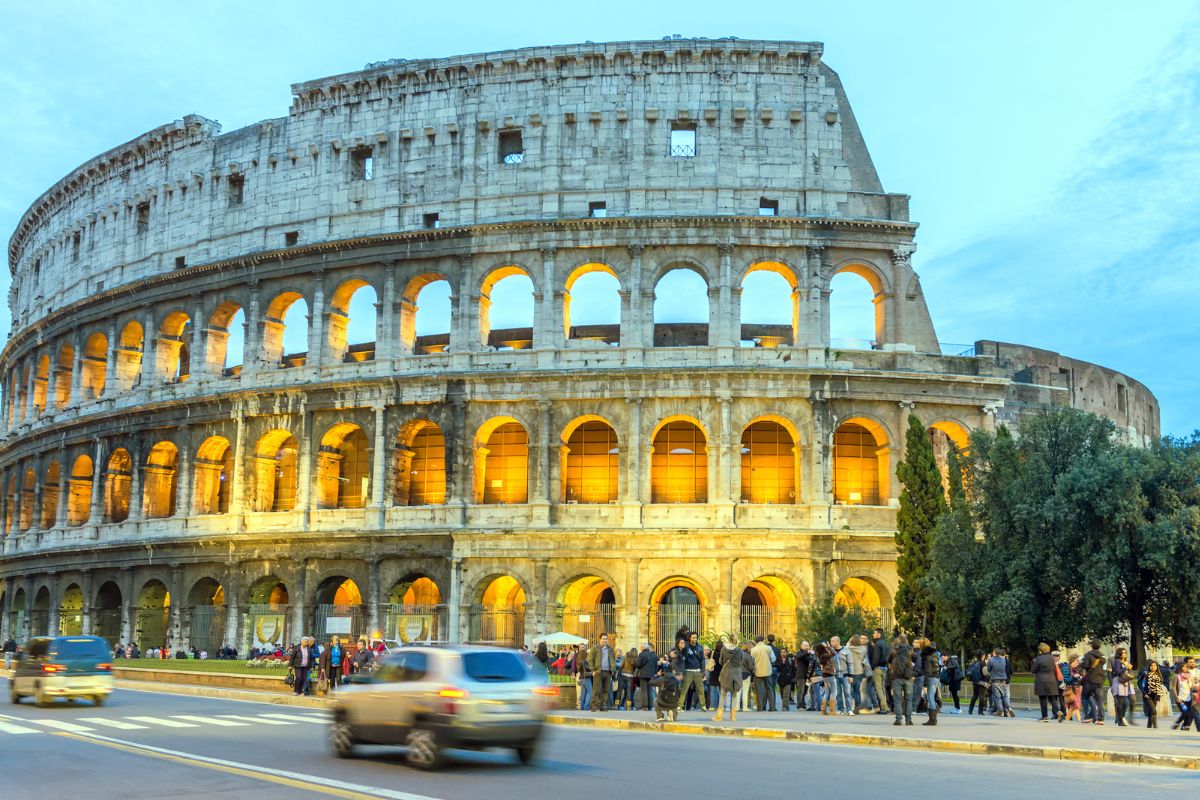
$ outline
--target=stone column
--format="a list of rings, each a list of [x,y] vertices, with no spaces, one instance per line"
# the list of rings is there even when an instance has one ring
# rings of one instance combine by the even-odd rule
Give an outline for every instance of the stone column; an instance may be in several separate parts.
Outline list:
[[[198,295],[193,295],[193,315],[190,320],[190,342],[185,341],[189,348],[189,380],[201,379],[210,374],[220,375],[224,367],[223,363],[209,365],[208,360],[208,340],[212,334],[205,318],[202,297]]]
[[[327,330],[327,317],[325,306],[324,273],[317,271],[312,274],[313,291],[312,304],[309,310],[308,351],[306,357],[306,366],[313,366],[319,368],[324,364],[324,355]]]
[[[248,649],[243,641],[239,631],[241,620],[239,596],[240,586],[238,582],[238,577],[241,573],[241,564],[232,561],[228,566],[223,584],[226,610],[226,624],[224,638],[224,642],[239,649],[239,657],[244,658],[248,656]]]
[[[537,281],[538,286],[535,292],[534,326],[533,333],[533,348],[537,350],[557,348],[562,340],[563,323],[560,309],[555,309],[555,262],[556,248],[544,247],[539,250],[542,261],[541,275]]]
[[[69,406],[77,407],[85,401],[82,395],[82,375],[83,341],[81,335],[75,334],[71,337],[72,345],[72,358],[70,391],[71,395]]]
[[[60,466],[59,491],[55,511],[53,527],[58,528],[66,528],[68,524],[69,496],[70,498],[72,465],[68,460],[66,449],[60,449],[58,457]]]
[[[462,558],[452,557],[451,562],[448,611],[449,643],[455,644],[463,642],[462,629],[462,595],[461,574]]]
[[[48,527],[43,524],[42,511],[46,464],[44,459],[40,456],[34,459],[34,467],[35,481],[33,489],[33,505],[31,513],[30,530],[38,530]]]
[[[143,442],[140,438],[134,438],[130,443],[130,453],[132,465],[132,471],[130,484],[129,521],[140,521],[143,517],[142,489],[143,473],[145,466],[145,453],[146,449]]]
[[[175,516],[182,519],[187,520],[192,513],[194,494],[194,461],[195,455],[191,440],[189,428],[183,427],[181,431],[179,450],[177,457],[175,492],[176,490]]]
[[[311,443],[312,412],[305,406],[301,412],[299,430],[297,434],[298,450],[297,459],[298,463],[297,508],[301,515],[301,525],[303,530],[308,530],[313,501],[312,483],[313,463],[315,456],[315,449]]]
[[[394,264],[390,263],[385,266],[383,283],[376,307],[377,315],[376,328],[375,361],[390,361],[396,357],[399,347],[399,305],[395,300],[395,281]]]
[[[471,298],[475,293],[471,288],[474,284],[473,264],[470,255],[459,256],[459,270],[454,293],[450,298],[452,313],[449,350],[453,354],[459,354],[478,349],[478,329],[471,327],[476,318],[471,308]]]
[[[720,630],[736,631],[740,626],[740,596],[736,595],[733,585],[733,577],[738,559],[734,559],[720,562],[718,584],[716,588],[718,604],[716,627]]]
[[[81,635],[93,635],[93,625],[92,607],[93,599],[93,575],[91,569],[83,569],[81,573],[80,587],[82,596],[81,617]]]
[[[0,641],[4,641],[10,638],[10,608],[14,591],[11,578],[0,581]]]
[[[105,371],[105,382],[103,395],[112,395],[116,389],[117,366],[120,350],[116,320],[110,319],[107,326],[106,332],[108,344]],[[152,331],[148,328],[144,333],[144,342],[149,340]],[[145,370],[147,358],[143,357],[142,369]]]
[[[369,570],[366,603],[367,601],[367,622],[370,636],[374,636],[375,632],[381,631],[381,623],[380,604],[382,588],[381,583],[381,565],[377,554],[371,554],[369,558]]]
[[[191,636],[184,637],[182,626],[182,609],[186,602],[183,569],[180,564],[171,564],[171,578],[169,616],[169,625],[166,634],[166,644],[172,654],[180,647],[185,639]]]
[[[26,575],[24,582],[25,605],[24,616],[23,630],[19,631],[17,637],[19,641],[23,641],[31,637],[35,633],[32,628],[32,608],[34,600],[34,575]]]
[[[642,491],[642,474],[646,468],[643,463],[642,424],[642,398],[625,397],[629,413],[629,425],[621,448],[619,477],[623,477],[623,490],[621,501],[625,509],[624,516],[625,527],[640,527],[641,506],[645,501]]]
[[[725,348],[737,347],[740,343],[740,324],[738,310],[734,305],[732,291],[733,287],[732,260],[733,244],[722,243],[717,246],[719,259],[718,282],[715,293],[710,288],[710,313],[709,344]]]
[[[625,604],[625,629],[623,633],[625,639],[641,653],[639,637],[643,634],[640,628],[641,604],[639,578],[641,559],[632,558],[625,561],[626,578],[623,593]]]
[[[103,495],[104,463],[105,450],[103,441],[97,438],[94,442],[93,473],[91,501],[88,520],[88,524],[95,526],[100,524],[103,520]]]
[[[24,410],[24,421],[31,421],[37,418],[37,413],[34,402],[34,398],[36,383],[36,379],[37,365],[35,356],[31,356],[24,361],[28,366],[28,371],[26,385],[26,400]]]
[[[290,636],[292,643],[298,642],[302,635],[316,635],[306,630],[307,622],[306,618],[307,596],[306,588],[307,568],[307,562],[303,559],[299,559],[294,562],[295,572],[295,577],[292,588],[293,593],[289,594],[291,619],[290,628]]]
[[[249,285],[249,304],[245,314],[243,345],[242,372],[243,385],[254,385],[251,379],[259,372],[263,359],[263,334],[264,322],[261,304],[259,282],[253,279]]]
[[[120,570],[119,583],[121,594],[121,618],[120,641],[127,643],[131,642],[136,628],[133,616],[135,609],[135,605],[133,597],[133,573],[131,568],[126,567]]]
[[[47,629],[46,633],[52,636],[56,636],[60,634],[60,618],[61,600],[59,596],[59,578],[57,573],[51,571],[49,584],[50,602]]]
[[[232,486],[230,492],[230,513],[233,517],[231,531],[241,531],[244,526],[244,516],[247,510],[245,506],[245,490],[247,482],[247,472],[245,450],[245,409],[241,403],[236,403],[234,410],[236,425],[233,465]]]
[[[371,488],[367,521],[369,527],[374,522],[374,527],[383,529],[385,521],[385,504],[386,470],[388,459],[388,452],[386,432],[387,422],[386,406],[381,402],[374,405],[374,427]]]
[[[531,638],[529,628],[533,627],[533,633],[537,636],[543,636],[551,632],[548,616],[548,558],[535,558],[534,563],[534,576],[532,589],[534,597],[534,625],[526,627],[526,639]]]
[[[549,508],[551,495],[550,476],[552,414],[552,404],[547,400],[540,400],[537,405],[538,409],[537,440],[534,470],[535,484],[530,502],[534,507],[533,520],[534,524],[549,525]]]
[[[641,287],[642,258],[646,247],[638,243],[627,248],[630,261],[629,278],[628,286],[622,288],[622,305],[620,337],[620,347],[638,349],[647,346],[645,338],[646,327],[645,312]],[[652,306],[650,311],[652,316]]]
[[[467,406],[464,398],[458,396],[449,398],[450,406],[450,430],[445,432],[447,449],[450,457],[448,465],[452,471],[448,478],[448,505],[464,507],[472,496],[473,438],[467,428]]]

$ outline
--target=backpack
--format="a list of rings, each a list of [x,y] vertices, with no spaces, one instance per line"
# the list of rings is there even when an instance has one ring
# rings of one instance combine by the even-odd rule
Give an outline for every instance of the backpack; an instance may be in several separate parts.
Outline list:
[[[972,683],[977,684],[981,684],[985,683],[982,663],[976,659],[966,670],[967,677],[971,679]]]

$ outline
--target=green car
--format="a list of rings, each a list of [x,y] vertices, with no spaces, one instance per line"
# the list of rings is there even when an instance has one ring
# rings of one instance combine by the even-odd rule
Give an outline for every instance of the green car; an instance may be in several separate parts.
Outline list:
[[[19,703],[22,697],[33,696],[40,707],[57,698],[89,697],[97,707],[102,705],[113,690],[111,655],[106,641],[100,637],[86,636],[60,636],[56,637],[36,637],[27,642],[22,653],[18,654],[10,681],[10,698],[12,703]]]

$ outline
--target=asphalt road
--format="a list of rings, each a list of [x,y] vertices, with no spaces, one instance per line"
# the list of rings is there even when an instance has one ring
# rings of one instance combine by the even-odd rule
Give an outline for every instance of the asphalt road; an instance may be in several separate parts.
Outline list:
[[[1141,796],[1152,791],[1200,788],[1200,776],[1187,771],[1008,758],[650,733],[548,728],[538,762],[522,768],[511,752],[461,753],[443,772],[428,774],[408,768],[399,749],[367,748],[353,761],[336,760],[326,749],[324,713],[318,710],[118,689],[102,709],[83,702],[40,709],[29,703],[0,706],[0,798],[126,798],[144,796],[247,798],[381,797],[399,800],[499,800],[621,792],[626,796],[675,797],[684,785],[690,800],[812,795],[927,799],[952,792],[978,800],[1024,796]],[[0,697],[7,697],[7,685],[0,680]]]

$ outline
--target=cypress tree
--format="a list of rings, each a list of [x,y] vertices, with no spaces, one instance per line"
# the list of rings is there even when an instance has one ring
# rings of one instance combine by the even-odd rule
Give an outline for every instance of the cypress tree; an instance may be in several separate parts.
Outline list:
[[[897,467],[897,475],[903,486],[897,518],[896,538],[899,585],[894,604],[897,622],[900,628],[923,636],[932,625],[934,608],[927,580],[930,568],[934,529],[946,510],[945,488],[926,429],[915,415],[910,414],[906,440],[906,457]]]

